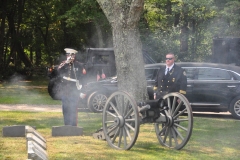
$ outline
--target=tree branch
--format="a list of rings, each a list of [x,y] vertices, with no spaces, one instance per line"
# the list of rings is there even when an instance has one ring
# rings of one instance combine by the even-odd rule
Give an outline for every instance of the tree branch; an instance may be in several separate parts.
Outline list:
[[[142,12],[144,4],[144,0],[132,0],[131,7],[130,5],[130,10],[128,14],[128,17],[127,22],[128,26],[132,26],[138,24],[137,22],[139,22],[141,14],[142,14]],[[140,12],[138,11],[141,10]]]

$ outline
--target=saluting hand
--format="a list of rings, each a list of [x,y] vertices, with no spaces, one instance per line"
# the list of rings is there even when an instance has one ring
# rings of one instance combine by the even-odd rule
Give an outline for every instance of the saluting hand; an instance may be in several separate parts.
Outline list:
[[[66,61],[66,63],[70,63],[74,61],[74,57],[69,56]]]

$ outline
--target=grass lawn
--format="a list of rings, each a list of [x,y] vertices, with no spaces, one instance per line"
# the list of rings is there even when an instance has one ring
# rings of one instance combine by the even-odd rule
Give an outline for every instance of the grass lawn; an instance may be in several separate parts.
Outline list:
[[[35,77],[31,80],[13,81],[12,81],[0,83],[0,104],[46,104],[48,105],[61,104],[61,101],[53,100],[52,99],[49,95],[47,91],[48,79],[45,77]]]
[[[153,160],[166,159],[190,159],[188,160],[197,159],[225,159],[237,160],[240,158],[239,154],[240,146],[239,144],[240,140],[240,129],[238,120],[204,118],[194,117],[194,125],[192,137],[186,146],[180,151],[167,148],[164,147],[159,144],[155,134],[153,124],[147,124],[141,125],[138,138],[132,149],[128,151],[121,151],[110,148],[106,141],[97,140],[92,137],[92,133],[101,127],[101,114],[90,113],[90,119],[86,113],[79,113],[79,126],[83,127],[84,132],[84,136],[68,137],[52,137],[51,134],[52,126],[61,126],[63,123],[62,114],[54,112],[17,112],[2,111],[0,114],[0,131],[4,126],[13,125],[25,125],[36,126],[37,131],[47,140],[47,149],[49,160],[62,160],[85,159],[104,159],[108,160],[117,159],[121,160],[134,159],[140,159],[145,160],[149,159]],[[27,158],[26,139],[24,138],[15,138],[3,137],[0,134],[0,159],[7,160],[22,160]]]
[[[189,160],[200,159],[236,160],[240,159],[240,121],[232,119],[206,118],[194,117],[194,123],[193,132],[190,140],[186,146],[181,150],[173,150],[160,145],[156,137],[153,124],[147,124],[141,125],[138,138],[132,149],[128,151],[121,151],[110,148],[106,141],[97,140],[92,137],[92,133],[99,129],[101,126],[101,114],[90,113],[89,116],[85,113],[79,112],[78,126],[83,127],[84,136],[68,137],[51,137],[52,126],[63,126],[63,120],[62,113],[58,112],[31,112],[9,111],[0,111],[0,160],[27,160],[26,138],[22,137],[2,137],[2,129],[4,126],[15,125],[25,125],[36,126],[37,131],[47,140],[47,151],[49,160],[72,160],[76,159],[111,160],[132,160],[136,159],[145,160],[157,160],[161,159],[180,160],[185,159]],[[46,79],[41,80],[39,81],[8,83],[0,84],[0,104],[61,104],[60,101],[54,101],[48,96],[46,87],[47,83]]]

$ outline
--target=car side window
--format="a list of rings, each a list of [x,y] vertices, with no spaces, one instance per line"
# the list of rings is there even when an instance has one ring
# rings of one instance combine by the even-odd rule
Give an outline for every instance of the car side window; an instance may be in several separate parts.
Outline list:
[[[231,80],[231,77],[227,70],[225,70],[214,68],[199,68],[198,77],[199,80]]]
[[[96,64],[107,64],[109,61],[109,56],[107,55],[98,55],[94,56],[93,60],[94,59],[93,63]]]
[[[231,79],[236,80],[240,80],[240,75],[237,73],[231,71],[231,73],[233,76],[233,78]]]
[[[197,69],[198,68],[193,67],[189,68],[191,67],[183,67],[184,71],[185,69],[187,80],[191,80],[196,79]]]
[[[145,74],[146,80],[155,80],[156,74],[157,76],[158,69],[154,68],[148,68],[146,69],[145,70]]]

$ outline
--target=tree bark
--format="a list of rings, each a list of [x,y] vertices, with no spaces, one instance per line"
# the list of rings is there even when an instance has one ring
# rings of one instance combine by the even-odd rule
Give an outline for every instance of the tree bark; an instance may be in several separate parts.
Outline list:
[[[142,44],[140,40],[140,36],[138,28],[138,23],[140,19],[140,16],[143,10],[144,0],[97,0],[105,14],[108,20],[112,27],[113,41],[117,72],[118,80],[118,86],[119,90],[123,90],[127,92],[133,96],[137,102],[148,99],[147,91],[147,87],[145,75],[144,64],[142,53]]]

